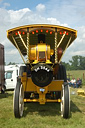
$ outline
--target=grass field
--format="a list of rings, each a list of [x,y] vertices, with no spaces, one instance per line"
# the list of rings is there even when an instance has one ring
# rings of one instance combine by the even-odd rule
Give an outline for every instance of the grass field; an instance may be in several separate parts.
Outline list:
[[[71,79],[73,77],[75,77],[76,79],[79,78],[83,79],[83,73],[84,75],[84,79],[85,77],[85,70],[74,70],[72,71],[67,71],[67,75],[70,74],[71,76],[70,75]]]
[[[0,94],[0,128],[84,128],[85,126],[85,97],[81,97],[77,95],[77,91],[78,89],[74,88],[76,89],[71,88],[71,115],[69,119],[64,119],[61,117],[60,110],[60,104],[58,103],[47,103],[44,105],[40,105],[37,103],[26,103],[25,105],[24,116],[20,119],[15,119],[14,115],[13,114],[13,92],[11,91],[7,92],[4,94]],[[72,92],[75,92],[74,96],[73,94],[72,96]],[[85,87],[83,84],[83,88],[85,89]]]

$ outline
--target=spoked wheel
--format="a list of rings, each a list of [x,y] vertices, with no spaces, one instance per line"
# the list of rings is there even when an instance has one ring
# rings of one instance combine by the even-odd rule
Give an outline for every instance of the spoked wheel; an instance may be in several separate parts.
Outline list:
[[[22,83],[21,85],[21,81],[19,78],[18,80],[15,91],[14,92],[14,114],[16,118],[19,118],[23,116],[24,106],[24,91]]]
[[[61,98],[61,116],[64,118],[69,118],[70,112],[70,96],[69,87],[66,83],[66,85],[62,85]]]

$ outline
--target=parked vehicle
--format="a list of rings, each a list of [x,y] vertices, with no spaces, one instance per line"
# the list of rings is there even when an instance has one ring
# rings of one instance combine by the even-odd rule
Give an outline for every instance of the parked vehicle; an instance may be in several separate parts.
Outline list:
[[[19,75],[19,71],[20,67],[22,64],[18,64],[20,65],[11,65],[5,66],[5,82],[6,90],[13,89],[15,89],[17,81],[17,79]]]
[[[16,85],[17,81],[17,78],[19,74],[19,67],[13,66],[6,66],[5,69],[5,83],[6,89],[14,89]]]
[[[5,83],[4,70],[4,47],[1,43],[0,45],[0,92],[3,93],[5,92]]]

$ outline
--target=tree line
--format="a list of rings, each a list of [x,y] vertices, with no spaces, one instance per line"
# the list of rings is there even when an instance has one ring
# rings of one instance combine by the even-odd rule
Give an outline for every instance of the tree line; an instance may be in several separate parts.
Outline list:
[[[73,56],[71,61],[70,59],[68,63],[64,62],[62,62],[63,66],[64,64],[66,68],[66,70],[85,70],[85,57],[76,55],[77,56]]]

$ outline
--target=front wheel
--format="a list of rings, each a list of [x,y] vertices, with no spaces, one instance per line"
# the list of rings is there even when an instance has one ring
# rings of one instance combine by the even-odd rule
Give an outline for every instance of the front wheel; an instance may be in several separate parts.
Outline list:
[[[17,118],[19,118],[23,116],[24,106],[24,91],[22,83],[21,85],[21,80],[19,79],[17,83],[16,88],[14,92],[14,116]]]
[[[66,83],[66,85],[62,85],[61,98],[61,116],[64,118],[69,118],[70,112],[70,96],[69,87]]]

